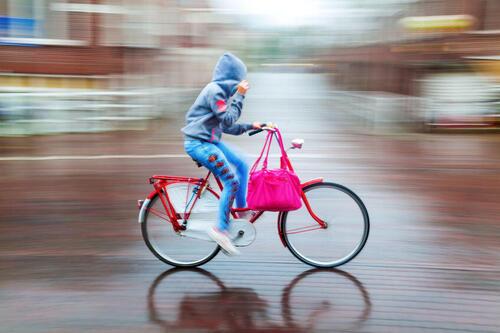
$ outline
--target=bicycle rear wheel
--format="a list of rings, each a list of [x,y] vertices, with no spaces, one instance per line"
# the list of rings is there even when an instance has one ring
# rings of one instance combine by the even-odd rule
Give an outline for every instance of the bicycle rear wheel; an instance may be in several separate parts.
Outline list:
[[[322,220],[328,223],[327,228],[321,228],[309,213],[304,204],[300,210],[280,213],[280,225],[286,245],[292,254],[303,262],[316,267],[335,267],[346,263],[358,255],[363,248],[367,240],[369,232],[369,218],[367,210],[359,197],[346,187],[334,183],[324,182],[310,185],[303,188],[313,212]]]
[[[166,213],[160,198],[157,193],[149,203],[141,229],[143,238],[147,246],[156,257],[166,263],[178,267],[193,267],[201,265],[209,261],[216,256],[220,249],[216,243],[198,239],[183,236],[175,231]],[[190,215],[188,223],[193,220],[200,219],[207,221],[216,221],[218,208],[218,199],[216,195],[209,190],[205,190],[201,196],[196,202]],[[177,212],[182,214],[186,203],[194,197],[193,186],[186,183],[171,185],[167,187],[169,197]]]

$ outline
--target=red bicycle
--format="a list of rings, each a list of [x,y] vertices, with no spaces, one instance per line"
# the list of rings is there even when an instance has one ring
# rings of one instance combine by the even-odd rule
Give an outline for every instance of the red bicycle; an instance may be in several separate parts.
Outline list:
[[[138,200],[139,214],[139,221],[143,238],[147,246],[156,257],[167,264],[179,267],[193,267],[201,265],[213,259],[220,250],[219,246],[209,238],[206,231],[217,222],[217,218],[219,194],[223,187],[221,181],[214,176],[216,188],[209,182],[212,174],[210,170],[203,178],[181,176],[155,175],[148,179],[155,189],[143,200]],[[302,183],[301,197],[304,203],[299,210],[278,212],[278,232],[283,245],[297,258],[307,264],[317,267],[335,267],[347,263],[359,254],[366,243],[369,233],[369,216],[366,208],[361,199],[352,191],[344,186],[317,178]],[[235,209],[231,210],[232,218],[229,228],[230,237],[235,245],[241,247],[250,245],[256,237],[254,223],[263,215],[263,211],[256,212],[249,221],[236,219],[238,213],[249,208]],[[303,140],[295,139],[289,149],[302,149]],[[263,131],[273,131],[273,127],[267,127],[248,133],[253,135]],[[288,167],[293,171],[292,163],[287,159]]]

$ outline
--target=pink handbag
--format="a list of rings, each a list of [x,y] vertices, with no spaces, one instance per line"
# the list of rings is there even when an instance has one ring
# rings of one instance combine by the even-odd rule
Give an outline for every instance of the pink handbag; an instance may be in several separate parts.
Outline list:
[[[269,131],[263,148],[259,157],[251,168],[249,180],[247,200],[248,206],[251,210],[266,211],[290,211],[299,209],[302,205],[301,196],[301,187],[300,180],[287,163],[288,159],[279,130],[275,128],[275,132]],[[272,141],[275,135],[281,151],[280,169],[267,170],[268,157]],[[262,169],[256,170],[264,153],[265,157],[263,161]]]

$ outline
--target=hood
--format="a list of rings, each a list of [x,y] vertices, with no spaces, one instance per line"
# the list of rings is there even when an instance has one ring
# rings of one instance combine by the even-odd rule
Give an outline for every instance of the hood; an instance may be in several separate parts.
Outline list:
[[[221,86],[224,91],[227,95],[228,98],[233,94],[238,83],[246,78],[247,69],[245,65],[242,60],[230,53],[224,53],[219,59],[214,69],[212,81],[216,83]]]

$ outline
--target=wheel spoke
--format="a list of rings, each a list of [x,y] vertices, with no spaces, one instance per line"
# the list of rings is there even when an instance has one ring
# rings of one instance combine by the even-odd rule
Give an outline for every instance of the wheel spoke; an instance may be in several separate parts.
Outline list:
[[[353,192],[343,186],[331,183],[319,183],[304,187],[311,209],[315,214],[310,214],[307,208],[303,207],[299,210],[287,212],[282,215],[280,223],[288,249],[301,261],[317,267],[333,267],[341,265],[353,259],[362,249],[367,239],[369,230],[369,218],[365,206]],[[328,224],[326,228],[321,226],[311,215],[327,217]],[[309,233],[322,228],[323,232]]]
[[[177,233],[174,228],[165,226],[166,220],[170,224],[170,219],[160,198],[157,195],[149,204],[144,221],[141,225],[142,234],[147,246],[157,258],[171,265],[182,267],[193,267],[204,263],[210,260],[218,253],[219,249],[216,243],[189,237],[184,237]],[[165,187],[168,197],[174,208],[172,213],[178,216],[184,215],[185,202],[187,197],[186,193],[191,193],[192,189],[188,183],[178,183]],[[200,219],[208,219],[215,220],[217,211],[211,212],[204,210],[197,210],[196,207],[205,207],[218,203],[218,198],[212,191],[205,191],[201,197],[195,202],[195,207],[189,215],[189,221]]]
[[[170,221],[169,217],[164,213],[158,210],[159,209],[149,208],[148,211],[152,213],[154,215],[160,218],[161,219],[168,221]]]
[[[325,228],[317,224],[313,225],[287,230],[286,234],[293,234],[306,232],[321,229],[325,229]]]

